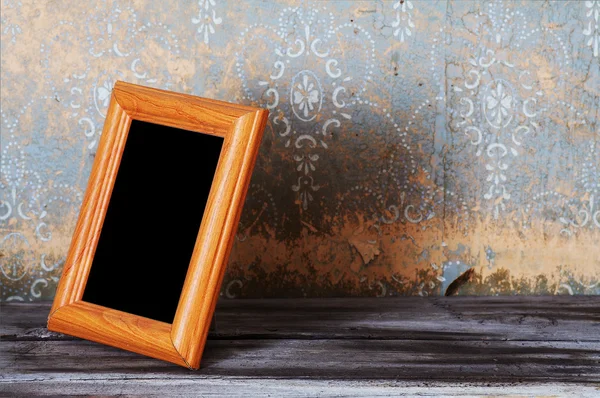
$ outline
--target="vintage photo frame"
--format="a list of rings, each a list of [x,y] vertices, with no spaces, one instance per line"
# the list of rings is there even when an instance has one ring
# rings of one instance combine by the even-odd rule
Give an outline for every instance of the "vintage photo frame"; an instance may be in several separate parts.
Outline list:
[[[266,110],[134,85],[118,81],[114,87],[101,138],[71,244],[48,320],[48,329],[124,349],[194,369],[198,369],[226,267],[268,114]],[[179,300],[173,323],[170,324],[83,301],[83,296],[128,135],[132,119],[225,138],[221,152]]]

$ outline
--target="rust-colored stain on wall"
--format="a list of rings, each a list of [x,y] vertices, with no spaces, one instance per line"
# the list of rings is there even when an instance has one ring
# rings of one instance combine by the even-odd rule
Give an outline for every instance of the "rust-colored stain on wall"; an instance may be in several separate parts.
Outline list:
[[[101,131],[113,83],[118,80],[268,108],[271,113],[223,288],[225,297],[287,297],[440,295],[465,270],[475,270],[457,294],[600,294],[600,1],[370,1],[240,2],[217,0],[148,2],[142,1],[41,2],[8,0],[2,2],[1,49],[0,297],[1,301],[51,299],[62,268]],[[161,198],[171,193],[156,181],[155,211],[147,217],[186,217],[176,209],[161,207]],[[148,272],[168,272],[168,267],[148,264]]]

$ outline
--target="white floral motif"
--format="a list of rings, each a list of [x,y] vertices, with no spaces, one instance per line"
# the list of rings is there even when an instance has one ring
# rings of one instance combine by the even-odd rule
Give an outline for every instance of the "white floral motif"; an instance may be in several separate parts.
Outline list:
[[[222,24],[222,18],[216,16],[216,12],[214,8],[216,4],[215,0],[199,0],[198,5],[199,3],[200,8],[199,13],[197,17],[192,18],[192,23],[196,25],[199,24],[197,31],[197,33],[201,36],[202,40],[205,44],[209,44],[209,36],[215,33],[215,26]]]
[[[412,29],[416,27],[412,19],[411,11],[414,7],[412,2],[409,0],[398,0],[393,7],[396,11],[396,20],[391,24],[394,29],[394,36],[398,37],[402,43],[406,40],[406,37],[412,36]]]
[[[518,157],[523,138],[537,129],[538,125],[536,121],[543,109],[537,109],[539,100],[544,94],[534,87],[538,84],[532,80],[531,73],[526,70],[519,71],[516,66],[507,60],[500,59],[493,50],[483,48],[481,56],[475,56],[469,60],[472,67],[466,74],[463,83],[454,86],[454,93],[460,98],[459,102],[462,106],[458,113],[458,120],[453,126],[470,138],[470,143],[477,147],[476,156],[487,155],[485,169],[487,173],[486,182],[490,184],[483,198],[493,202],[495,219],[499,217],[500,211],[506,209],[505,201],[511,199],[511,193],[507,190],[508,173],[511,163],[510,159]]]
[[[485,113],[489,123],[498,128],[502,125],[504,127],[509,124],[512,118],[512,111],[513,97],[505,87],[505,83],[501,80],[500,80],[489,83],[497,87],[488,90],[489,94],[485,98],[483,105],[486,108]]]
[[[303,120],[308,121],[313,119],[317,116],[315,114],[309,119],[309,112],[313,112],[315,109],[315,104],[319,103],[317,111],[320,111],[321,105],[321,92],[317,78],[311,71],[302,71],[301,73],[302,81],[292,85],[292,96],[293,105],[298,105],[298,110],[302,113],[302,117],[296,113],[296,115]]]
[[[584,36],[589,36],[589,38],[585,44],[592,48],[594,57],[598,57],[600,53],[600,0],[585,1],[586,8],[588,9],[586,15],[589,19],[587,26],[583,31]]]
[[[237,58],[236,66],[244,88],[244,98],[253,102],[263,100],[267,108],[271,110],[272,125],[283,140],[285,147],[294,150],[295,169],[299,174],[290,188],[297,193],[302,207],[305,211],[321,186],[315,180],[314,174],[317,170],[321,153],[329,148],[327,138],[331,136],[333,128],[340,128],[343,122],[352,118],[349,110],[358,104],[375,105],[361,98],[372,75],[374,44],[369,33],[356,23],[347,23],[333,27],[333,14],[329,12],[329,21],[324,18],[326,7],[306,11],[301,8],[288,8],[282,11],[279,26],[275,28],[260,24],[248,28],[241,35],[240,43],[244,50],[235,54]],[[256,83],[263,95],[257,96],[254,91],[257,87],[248,86],[244,67],[248,65],[247,44],[253,40],[264,41],[266,35],[274,36],[273,41],[281,43],[273,51],[274,60],[270,71],[257,77]],[[362,76],[351,75],[340,63],[340,58],[350,53],[355,52],[358,59],[364,63]],[[350,44],[335,40],[336,33],[355,41]],[[349,30],[352,35],[343,35]],[[328,108],[322,105],[329,101]]]

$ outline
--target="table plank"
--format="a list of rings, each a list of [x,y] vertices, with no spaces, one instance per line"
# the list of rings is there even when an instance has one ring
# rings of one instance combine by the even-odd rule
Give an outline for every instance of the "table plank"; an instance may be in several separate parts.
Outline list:
[[[124,379],[119,375],[111,375],[102,381],[66,374],[47,380],[31,378],[11,381],[10,388],[2,389],[3,385],[0,379],[0,392],[6,391],[11,396],[18,394],[25,396],[47,395],[56,396],[74,395],[79,396],[108,396],[117,395],[149,397],[179,396],[200,397],[310,397],[407,397],[424,396],[447,397],[564,397],[597,398],[600,390],[598,387],[557,383],[533,384],[521,383],[485,383],[469,382],[451,383],[431,381],[421,382],[382,380],[326,380],[284,379],[224,378],[218,377],[187,379],[170,379],[155,375],[140,379],[134,378]]]
[[[147,374],[160,374],[165,378],[186,378],[209,377],[298,378],[348,380],[371,379],[460,381],[528,381],[600,383],[600,344],[587,342],[540,342],[512,341],[508,342],[440,341],[421,342],[397,340],[254,340],[212,340],[207,343],[200,371],[195,372],[164,362],[87,341],[23,341],[3,342],[0,354],[0,367],[4,368],[2,383],[24,375],[33,375],[44,380],[56,373],[76,375],[102,380],[106,374],[119,374],[124,378],[143,378]]]
[[[600,296],[505,296],[501,297],[453,297],[362,299],[329,299],[223,300],[218,303],[216,314],[216,329],[210,333],[209,338],[234,339],[248,338],[285,339],[391,339],[418,340],[488,340],[493,341],[514,340],[537,341],[600,341]],[[0,304],[0,340],[73,340],[68,336],[49,332],[44,328],[49,308],[49,303],[21,304]]]

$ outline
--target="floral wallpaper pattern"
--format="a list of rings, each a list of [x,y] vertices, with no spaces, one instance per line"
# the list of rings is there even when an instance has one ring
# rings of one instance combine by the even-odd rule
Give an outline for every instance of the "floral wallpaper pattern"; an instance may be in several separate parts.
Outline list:
[[[232,2],[224,0],[150,2],[138,0],[96,0],[88,2],[3,0],[1,10],[0,301],[51,299],[62,268],[97,147],[112,87],[118,80],[267,108],[270,116],[222,291],[224,298],[428,295],[441,294],[456,277],[473,266],[476,275],[460,294],[600,294],[600,1],[461,1],[449,0]],[[186,217],[175,209],[162,209],[158,201],[155,216]],[[157,181],[156,196],[169,195]]]

